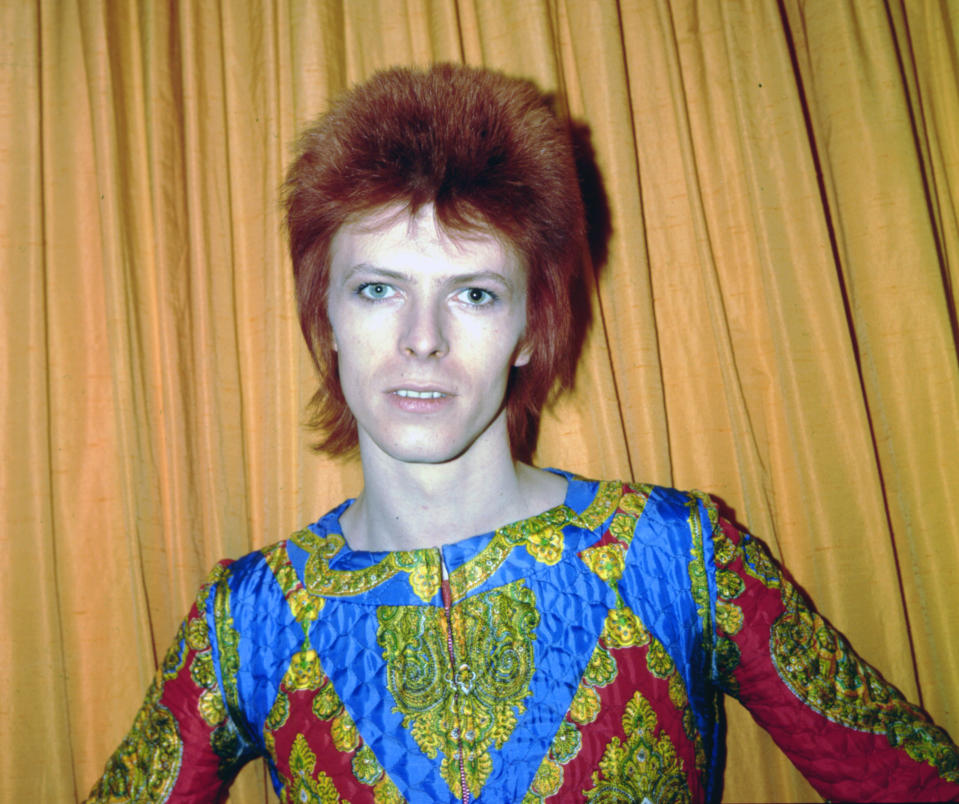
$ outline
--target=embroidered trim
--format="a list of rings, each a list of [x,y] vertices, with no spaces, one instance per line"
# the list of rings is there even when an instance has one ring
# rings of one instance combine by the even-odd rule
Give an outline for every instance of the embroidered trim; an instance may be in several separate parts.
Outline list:
[[[453,653],[459,665],[449,668],[446,617],[442,608],[412,606],[383,606],[376,608],[379,625],[377,636],[387,667],[387,686],[396,704],[393,710],[403,715],[403,723],[423,752],[432,759],[442,753],[440,772],[453,794],[461,797],[459,749],[462,745],[463,767],[468,788],[474,797],[478,797],[492,770],[491,747],[502,748],[514,730],[518,715],[524,712],[534,668],[533,644],[539,619],[533,592],[519,580],[499,589],[463,600],[451,609]]]
[[[885,735],[891,746],[901,747],[914,760],[926,763],[936,768],[941,778],[951,782],[959,782],[959,755],[943,730],[929,722],[923,713],[909,704],[897,690],[883,680],[877,671],[857,656],[846,640],[809,606],[804,597],[786,578],[781,580],[784,611],[773,624],[770,633],[770,651],[777,673],[793,694],[811,708],[831,721],[858,731]]]

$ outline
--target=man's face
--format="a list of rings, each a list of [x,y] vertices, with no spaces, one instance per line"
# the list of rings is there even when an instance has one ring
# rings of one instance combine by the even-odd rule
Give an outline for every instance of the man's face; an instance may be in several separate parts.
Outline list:
[[[413,218],[398,208],[390,208],[343,227],[332,241],[328,311],[338,355],[339,376],[344,396],[357,421],[361,449],[377,449],[397,461],[437,464],[460,456],[479,438],[500,438],[506,433],[503,401],[510,368],[529,361],[520,344],[526,324],[526,275],[517,258],[491,235],[448,236],[437,227],[432,206],[426,206]]]

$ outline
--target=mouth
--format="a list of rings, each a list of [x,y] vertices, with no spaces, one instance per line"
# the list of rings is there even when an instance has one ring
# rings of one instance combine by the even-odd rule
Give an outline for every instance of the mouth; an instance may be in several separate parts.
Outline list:
[[[422,391],[410,389],[399,389],[392,392],[401,398],[420,399],[438,399],[446,397],[448,394],[438,391],[432,390]]]

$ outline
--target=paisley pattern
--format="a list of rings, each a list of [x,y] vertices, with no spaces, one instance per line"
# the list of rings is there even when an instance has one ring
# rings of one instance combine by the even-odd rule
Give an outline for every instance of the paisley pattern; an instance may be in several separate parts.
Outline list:
[[[302,734],[298,734],[293,744],[288,762],[293,777],[292,784],[285,799],[285,804],[338,804],[342,801],[333,782],[328,775],[321,771],[315,772],[316,756],[310,749],[307,741]]]
[[[452,607],[449,626],[443,609],[418,607],[380,607],[377,611],[379,627],[377,638],[388,668],[387,683],[404,723],[424,753],[431,758],[442,752],[441,772],[452,793],[460,795],[461,772],[473,797],[479,796],[493,766],[488,752],[493,745],[500,749],[515,729],[517,713],[524,713],[533,671],[533,642],[539,618],[533,593],[519,581],[487,594],[469,598]],[[450,664],[450,645],[455,664]]]
[[[910,757],[938,768],[942,778],[959,783],[959,755],[946,747],[947,735],[904,699],[899,691],[887,684],[874,668],[861,660],[842,636],[808,605],[803,595],[787,579],[781,579],[785,610],[771,627],[770,650],[777,672],[793,693],[808,706],[834,722],[856,730],[886,735],[891,745],[902,747]]]
[[[584,792],[587,801],[620,804],[628,802],[690,802],[690,793],[687,784],[683,764],[667,734],[659,729],[656,713],[648,701],[637,691],[627,705],[622,721],[624,738],[614,737],[610,740],[599,763],[599,770],[592,775],[593,786]]]
[[[159,687],[156,682],[151,687],[129,733],[112,757],[103,775],[89,797],[90,804],[109,804],[134,801],[151,804],[167,801],[176,781],[182,757],[182,748],[176,722],[169,710],[159,703]]]

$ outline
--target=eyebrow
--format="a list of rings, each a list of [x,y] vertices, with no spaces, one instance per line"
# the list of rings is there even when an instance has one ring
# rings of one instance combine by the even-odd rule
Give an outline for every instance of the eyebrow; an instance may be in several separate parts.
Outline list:
[[[348,280],[356,274],[365,272],[372,273],[388,278],[400,280],[410,280],[410,275],[383,268],[367,263],[360,263],[350,268],[345,275],[344,280]]]
[[[513,283],[504,275],[495,271],[483,271],[474,273],[458,274],[452,274],[441,278],[445,284],[467,284],[492,280],[498,282],[511,289],[513,288]],[[367,263],[359,263],[348,270],[343,281],[347,281],[358,273],[371,273],[383,278],[410,281],[412,277],[408,274]]]

